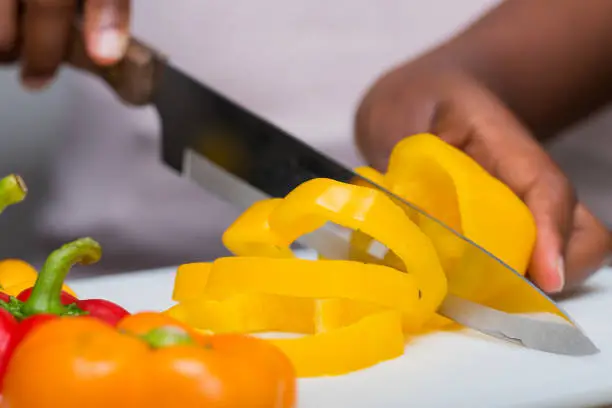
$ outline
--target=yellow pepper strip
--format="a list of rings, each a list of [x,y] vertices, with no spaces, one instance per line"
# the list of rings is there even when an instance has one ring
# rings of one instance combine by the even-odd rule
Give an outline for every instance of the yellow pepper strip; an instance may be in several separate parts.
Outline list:
[[[169,309],[167,313],[178,320],[186,323],[193,327],[202,328],[215,333],[235,333],[280,332],[310,334],[314,334],[314,302],[310,299],[304,299],[273,295],[261,294],[239,294],[222,300],[210,300],[206,298],[192,299],[178,304]],[[194,264],[198,266],[204,264]]]
[[[266,331],[273,331],[310,334],[314,333],[314,300],[263,294],[241,294],[227,298],[222,296],[215,298],[209,294],[205,296],[208,279],[213,263],[194,263],[181,265],[176,272],[172,299],[179,303],[167,311],[172,316],[195,327],[205,327],[210,331],[217,333],[235,332],[250,333]]]
[[[172,299],[177,302],[183,302],[199,298],[204,295],[212,263],[192,263],[181,265],[178,269],[175,278]]]
[[[375,240],[357,229],[350,234],[349,259],[362,262],[373,263],[380,263],[390,265],[395,265],[398,261],[392,252],[389,252],[381,259],[369,253],[369,249]],[[341,303],[333,302],[327,305],[324,311],[332,315],[344,316],[338,321],[343,321],[347,323],[357,321],[360,315],[362,317],[368,314],[368,305],[360,305],[355,302],[341,300]],[[437,314],[421,329],[425,332],[438,329],[451,330],[458,329],[461,327],[449,319]],[[356,173],[377,184],[382,187],[393,190],[386,185],[385,175],[370,167],[364,166],[355,169]],[[450,265],[445,264],[444,261],[449,261],[454,262],[459,255],[451,255],[448,250],[450,246],[445,241],[439,242],[434,242],[434,244],[442,245],[444,249],[441,257],[439,253],[439,258],[445,271],[448,270]],[[407,216],[418,225],[421,216],[414,210],[402,205]],[[371,184],[357,177],[351,184],[368,187],[372,187]],[[327,322],[327,325],[333,327],[333,323]],[[448,235],[443,235],[442,238],[448,238]],[[410,329],[410,324],[407,324],[407,329]],[[425,231],[426,235],[432,236]],[[336,320],[340,319],[336,316]]]
[[[269,226],[269,217],[283,201],[283,199],[268,199],[255,203],[246,211],[236,219],[232,225],[225,232],[222,239],[225,246],[229,251],[235,254],[255,254],[260,256],[293,258],[293,253],[286,242],[286,238],[278,234]]]
[[[214,260],[205,292],[214,298],[243,293],[259,293],[318,299],[334,298],[352,299],[376,304],[412,315],[419,304],[419,289],[414,276],[380,265],[355,263],[351,261],[329,260],[314,261],[299,259],[286,259],[243,257],[227,257]]]
[[[259,256],[262,250],[265,257],[275,254],[279,257],[292,256],[288,246],[301,236],[311,232],[330,222],[355,230],[359,230],[387,246],[401,261],[402,265],[392,265],[400,268],[417,279],[421,298],[417,307],[407,312],[406,320],[413,323],[413,330],[417,330],[428,320],[438,307],[446,293],[446,280],[431,242],[391,199],[385,193],[366,187],[351,185],[328,179],[313,179],[300,185],[283,199],[267,200],[248,209],[226,232],[223,237],[223,243],[237,256]],[[247,229],[250,234],[240,234]],[[261,220],[265,215],[267,222]]]
[[[383,186],[385,181],[385,175],[370,167],[366,166],[357,167],[354,171],[359,175],[379,185]],[[367,187],[371,187],[370,183],[368,183],[360,179],[357,179],[351,184],[364,186]]]
[[[38,276],[36,269],[26,262],[18,259],[6,259],[0,262],[0,291],[1,291],[11,296],[17,296],[24,290],[33,287],[34,284]],[[65,284],[62,289],[74,296],[76,296],[72,290]]]
[[[269,341],[279,347],[291,360],[299,377],[312,377],[324,375],[339,375],[372,366],[380,362],[398,357],[403,354],[405,345],[401,327],[401,314],[393,310],[380,313],[368,315],[354,324],[327,332],[295,339],[270,339]]]
[[[366,187],[350,185],[327,179],[314,179],[304,183],[287,195],[270,214],[269,219],[270,228],[285,239],[284,245],[288,245],[301,236],[317,229],[329,222],[354,230],[361,231],[387,247],[393,255],[385,259],[396,259],[392,266],[406,272],[415,278],[421,297],[416,308],[410,312],[406,311],[408,319],[414,323],[413,330],[418,330],[434,313],[446,294],[446,279],[434,248],[430,241],[391,199],[383,192]]]
[[[463,254],[464,245],[461,243],[457,244],[456,238],[449,235],[447,231],[440,231],[441,227],[437,223],[422,222],[422,215],[413,209],[402,205],[407,216],[420,227],[423,232],[430,238],[437,252],[444,271],[451,270]],[[358,230],[351,233],[349,251],[349,259],[369,263],[396,264],[397,260],[391,258],[395,255],[390,251],[381,259],[370,254],[368,250],[374,241],[371,237]],[[355,169],[355,172],[373,182],[401,196],[404,190],[409,190],[412,186],[402,183],[403,179],[395,180],[396,184],[389,186],[384,175],[371,167],[364,166]],[[460,329],[459,325],[443,316],[437,314],[423,327],[423,331]],[[443,204],[443,208],[448,208],[453,212],[452,201],[447,198],[449,189],[436,196],[437,201]],[[458,219],[451,213],[450,217],[444,217],[444,211],[437,211],[436,214],[448,224],[459,229]],[[334,312],[346,315],[352,314],[361,315],[368,314],[359,310],[359,306],[353,304],[354,311],[348,312],[349,304],[345,301],[344,312]],[[352,184],[371,187],[371,184],[356,177]],[[425,205],[422,201],[419,205],[432,211],[432,205]],[[454,187],[449,190],[454,195]],[[351,322],[355,319],[353,315],[353,319],[346,320]],[[341,308],[337,304],[334,308]],[[412,195],[416,194],[411,190]]]

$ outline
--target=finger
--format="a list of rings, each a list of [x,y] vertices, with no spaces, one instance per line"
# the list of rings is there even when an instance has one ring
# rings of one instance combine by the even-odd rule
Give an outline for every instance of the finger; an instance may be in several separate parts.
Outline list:
[[[518,122],[510,115],[504,107],[483,91],[476,91],[468,103],[464,99],[460,105],[453,104],[453,109],[440,108],[434,125],[439,136],[449,143],[460,148],[476,160],[491,174],[503,182],[525,202],[533,214],[537,230],[537,236],[529,272],[531,279],[546,292],[555,293],[563,289],[565,282],[565,268],[563,255],[572,229],[576,199],[569,183],[549,156]]]
[[[568,244],[573,232],[572,226],[574,222],[574,211],[577,203],[573,192],[564,176],[551,168],[550,172],[539,177],[529,191],[522,195],[525,202],[530,209],[534,217],[537,230],[537,238],[529,270],[529,276],[540,288],[549,293],[559,293],[564,289],[567,283],[567,268],[566,261],[568,257],[567,250]]]
[[[357,147],[368,163],[380,171],[385,172],[388,165],[388,160],[396,143],[408,135],[431,131],[431,118],[436,106],[436,101],[431,98],[427,81],[422,81],[416,84],[412,83],[406,84],[406,77],[402,69],[394,69],[380,78],[365,96],[357,109],[354,121],[354,131]],[[436,83],[443,87],[449,82],[446,78],[437,79]],[[398,115],[398,107],[403,107]]]
[[[0,52],[8,52],[12,50],[15,45],[17,34],[17,0],[0,0]]]
[[[109,65],[115,63],[122,58],[127,48],[129,37],[130,9],[130,0],[88,0],[85,5],[84,25],[86,46],[90,57],[97,63],[101,65]]]
[[[579,204],[575,209],[574,218],[574,227],[567,246],[566,253],[566,288],[571,288],[575,286],[586,279],[599,269],[606,265],[609,260],[612,242],[610,238],[610,234],[602,223],[583,205]]]
[[[65,55],[68,48],[68,41],[76,7],[76,0],[29,0],[26,4],[23,18],[22,79],[25,85],[34,89],[39,89],[47,85],[55,74]]]

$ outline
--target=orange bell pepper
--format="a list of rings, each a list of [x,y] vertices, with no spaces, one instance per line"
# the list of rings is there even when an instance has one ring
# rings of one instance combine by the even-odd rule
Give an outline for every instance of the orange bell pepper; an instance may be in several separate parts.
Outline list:
[[[222,335],[204,336],[195,334],[168,316],[144,313],[130,316],[120,322],[117,329],[90,317],[77,317],[53,320],[31,332],[18,347],[8,366],[0,408],[13,408],[104,408],[111,407],[152,408],[197,407],[288,408],[296,405],[296,384],[294,372],[290,362],[277,348],[262,340],[242,335]]]

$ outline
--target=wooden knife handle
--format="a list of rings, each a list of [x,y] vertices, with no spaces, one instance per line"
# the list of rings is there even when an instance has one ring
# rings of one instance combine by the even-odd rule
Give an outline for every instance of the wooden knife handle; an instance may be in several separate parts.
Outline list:
[[[136,39],[131,39],[129,46],[123,59],[118,63],[112,66],[102,67],[95,64],[89,57],[86,51],[83,33],[76,25],[72,37],[72,42],[67,53],[66,62],[72,66],[96,75],[108,84],[124,102],[133,105],[145,105],[151,102],[153,97],[156,86],[159,80],[164,66],[165,58],[159,53]]]

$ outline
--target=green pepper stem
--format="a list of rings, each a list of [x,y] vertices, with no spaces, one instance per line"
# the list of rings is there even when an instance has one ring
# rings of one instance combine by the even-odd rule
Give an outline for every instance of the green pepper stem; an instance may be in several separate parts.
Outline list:
[[[180,345],[190,345],[194,344],[194,341],[190,335],[182,328],[174,326],[164,326],[153,329],[140,337],[142,339],[152,348],[156,349],[161,348]]]
[[[26,316],[43,313],[64,314],[67,308],[61,303],[61,291],[66,277],[73,265],[78,263],[85,265],[96,263],[101,258],[101,247],[96,241],[90,238],[82,238],[68,243],[51,253],[40,271],[29,298],[23,305],[23,311]]]
[[[14,174],[12,174],[1,179],[0,180],[0,213],[4,211],[9,206],[20,202],[24,200],[27,194],[27,187],[21,177]]]

